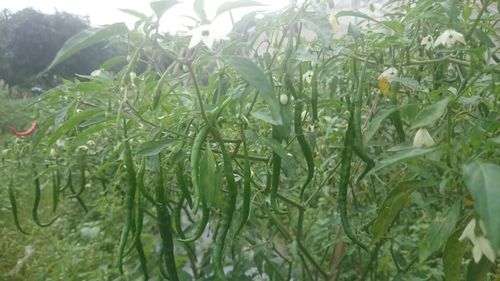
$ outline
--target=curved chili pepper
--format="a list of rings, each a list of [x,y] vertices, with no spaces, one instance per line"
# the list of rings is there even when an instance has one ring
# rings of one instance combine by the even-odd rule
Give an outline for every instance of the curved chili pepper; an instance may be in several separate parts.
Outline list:
[[[30,128],[24,131],[17,131],[17,129],[12,127],[11,129],[10,129],[12,133],[18,137],[24,137],[33,135],[33,134],[38,126],[36,121],[34,122],[32,122],[32,124]]]

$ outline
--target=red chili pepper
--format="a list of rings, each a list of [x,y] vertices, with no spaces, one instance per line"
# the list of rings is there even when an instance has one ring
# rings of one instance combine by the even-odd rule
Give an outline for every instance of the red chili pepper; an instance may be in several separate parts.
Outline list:
[[[17,129],[15,128],[11,128],[11,132],[18,137],[24,137],[33,135],[34,132],[37,127],[37,122],[33,122],[30,128],[24,131],[17,131]]]

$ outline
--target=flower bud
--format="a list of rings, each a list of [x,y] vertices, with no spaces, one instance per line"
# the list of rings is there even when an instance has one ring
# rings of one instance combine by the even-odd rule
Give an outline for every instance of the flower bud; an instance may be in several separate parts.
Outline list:
[[[427,146],[431,146],[435,144],[435,143],[433,139],[430,135],[426,128],[420,128],[416,133],[413,142],[413,147],[417,148],[421,148]]]
[[[282,105],[286,105],[288,102],[288,96],[285,94],[281,94],[279,98],[279,100]]]

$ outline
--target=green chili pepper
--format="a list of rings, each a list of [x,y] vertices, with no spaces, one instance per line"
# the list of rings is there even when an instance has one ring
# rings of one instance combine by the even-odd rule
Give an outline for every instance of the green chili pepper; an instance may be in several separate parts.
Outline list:
[[[77,193],[74,188],[72,180],[72,174],[71,169],[68,176],[68,180],[66,186],[70,186],[69,187],[72,193],[72,195],[68,197],[72,198],[76,198],[79,203],[87,214],[88,210],[84,202],[81,198]]]
[[[297,93],[289,76],[287,74],[285,77],[285,85],[287,89],[290,93],[295,99],[294,118],[294,128],[297,140],[300,146],[306,160],[308,171],[307,177],[300,190],[300,198],[302,199],[306,188],[312,180],[314,176],[314,171],[315,167],[314,162],[314,158],[310,147],[304,135],[302,128],[302,116],[303,106],[302,101],[299,101],[300,97]]]
[[[166,200],[164,190],[163,173],[161,167],[161,153],[158,156],[158,167],[156,168],[157,178],[157,182],[155,186],[155,201],[161,203],[156,205],[157,217],[157,223],[159,228],[160,234],[162,241],[162,256],[164,259],[169,279],[173,281],[179,281],[175,261],[175,255],[174,251],[172,231],[171,226],[171,221],[169,211],[166,205]]]
[[[191,236],[186,238],[178,239],[181,242],[191,242],[197,240],[203,233],[208,223],[210,214],[210,210],[205,200],[203,198],[202,201],[202,216],[201,220]]]
[[[180,189],[184,198],[188,203],[188,204],[192,209],[193,207],[193,203],[190,192],[188,190],[184,175],[184,167],[183,163],[180,162],[175,165],[175,173],[177,182]]]
[[[132,153],[127,138],[126,125],[124,121],[124,142],[125,160],[127,179],[127,186],[128,188],[126,198],[126,216],[119,244],[118,255],[118,265],[119,271],[123,274],[123,263],[124,252],[128,236],[133,222],[134,216],[134,202],[137,185],[136,175],[134,166]]]
[[[369,249],[354,235],[352,231],[348,220],[347,209],[347,191],[349,183],[354,138],[353,125],[353,110],[351,105],[351,112],[350,117],[348,123],[348,127],[345,135],[344,142],[344,147],[342,153],[341,172],[340,176],[339,189],[338,200],[339,210],[343,227],[346,235],[357,245],[366,251]]]
[[[366,163],[366,167],[359,177],[357,178],[356,183],[359,183],[361,180],[375,165],[374,161],[370,158],[364,147],[362,138],[361,127],[361,117],[362,99],[364,78],[367,64],[365,60],[358,82],[357,91],[356,89],[353,105],[353,120],[354,146],[354,150],[357,155]]]
[[[147,267],[147,262],[142,243],[141,238],[143,223],[144,212],[143,208],[142,203],[141,193],[139,192],[136,196],[136,207],[137,209],[135,226],[136,224],[136,230],[134,239],[134,243],[137,253],[138,254],[142,272],[143,272],[144,280],[149,280],[149,275]]]
[[[38,176],[35,170],[34,172],[35,193],[35,195],[34,204],[32,210],[32,216],[34,221],[38,226],[43,227],[47,227],[49,226],[56,221],[58,217],[56,216],[48,222],[49,223],[43,224],[40,220],[38,214],[38,209],[41,198],[41,191],[40,187],[39,174]]]
[[[204,126],[200,131],[196,137],[193,144],[191,156],[191,179],[195,195],[194,208],[192,209],[196,212],[202,199],[199,183],[199,166],[201,155],[202,145],[206,138],[209,130],[209,126]]]
[[[144,185],[145,165],[145,161],[142,161],[142,162],[137,175],[137,186],[141,194],[149,201],[155,205],[159,203],[155,200],[155,199],[146,189],[145,185]]]
[[[281,164],[281,158],[277,153],[273,152],[272,161],[272,167],[271,190],[271,195],[270,199],[271,201],[271,205],[275,210],[277,207],[277,200],[276,200],[280,182]],[[281,138],[279,134],[277,126],[273,126],[272,131],[272,135],[274,139],[281,143]]]
[[[233,237],[237,236],[243,228],[247,222],[249,218],[250,214],[251,194],[251,169],[250,162],[248,154],[248,148],[245,134],[243,125],[241,125],[240,128],[241,135],[243,146],[244,159],[243,170],[243,202],[241,214],[241,218],[240,223]]]
[[[224,201],[222,221],[216,238],[213,258],[214,262],[214,268],[215,274],[218,280],[227,280],[223,271],[223,252],[226,238],[230,228],[235,209],[237,193],[237,187],[233,172],[232,160],[225,146],[224,140],[216,128],[210,125],[210,131],[219,145],[222,152],[224,173],[228,187],[228,196]]]
[[[313,122],[317,122],[318,120],[318,83],[317,79],[318,73],[318,67],[316,64],[312,78],[311,85],[311,102],[312,114],[312,118]]]
[[[182,227],[182,222],[181,215],[184,202],[186,200],[184,196],[181,195],[181,196],[178,203],[177,204],[176,208],[174,208],[173,212],[174,227],[177,234],[181,239],[185,239],[186,237],[184,233],[184,231]]]
[[[13,182],[13,178],[11,175],[9,182],[8,190],[10,203],[11,204],[12,212],[13,217],[16,228],[22,233],[26,235],[29,235],[29,233],[28,233],[22,229],[19,220],[17,210],[17,204],[15,195],[13,187],[14,183]]]
[[[57,209],[58,204],[59,200],[60,184],[60,176],[58,171],[54,171],[52,175],[52,191],[53,199],[52,197],[53,202],[53,206],[52,210],[53,214]]]

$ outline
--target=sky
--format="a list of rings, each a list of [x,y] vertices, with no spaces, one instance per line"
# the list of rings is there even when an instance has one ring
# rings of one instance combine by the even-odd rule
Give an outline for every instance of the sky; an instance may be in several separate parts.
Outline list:
[[[31,7],[45,13],[53,13],[57,11],[63,11],[84,16],[88,16],[92,25],[103,25],[118,22],[125,22],[131,27],[136,19],[118,9],[132,9],[143,13],[147,15],[151,15],[152,11],[149,6],[149,0],[87,0],[83,1],[79,0],[2,0],[0,3],[0,10],[5,8],[14,12],[24,8]],[[193,25],[193,21],[185,16],[194,16],[193,7],[193,0],[178,0],[179,4],[175,6],[165,14],[161,23],[161,29],[166,32],[175,33],[186,30],[185,25]],[[205,0],[205,8],[207,16],[211,19],[220,5],[225,2],[229,2],[229,0]],[[259,2],[267,4],[267,9],[272,10],[280,9],[288,4],[290,0],[262,0]],[[230,18],[228,13],[219,16],[214,24],[218,25],[222,28],[226,28],[230,22]],[[243,8],[234,11],[236,17],[245,12]]]

